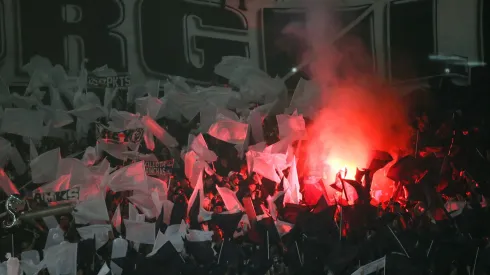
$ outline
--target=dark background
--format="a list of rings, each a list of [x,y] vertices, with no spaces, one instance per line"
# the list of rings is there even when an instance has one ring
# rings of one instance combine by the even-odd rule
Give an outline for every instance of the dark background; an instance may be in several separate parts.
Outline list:
[[[261,10],[260,22],[247,22],[229,10],[216,6],[206,6],[175,0],[140,0],[139,10],[120,9],[117,1],[107,0],[53,0],[49,1],[27,0],[17,0],[16,5],[20,28],[19,32],[21,42],[18,46],[22,54],[22,63],[26,64],[32,56],[37,54],[49,58],[53,64],[62,64],[64,60],[64,37],[69,34],[76,34],[84,39],[88,69],[93,69],[106,64],[118,72],[125,72],[129,70],[122,57],[131,54],[138,54],[141,61],[146,65],[147,75],[157,77],[168,75],[177,75],[201,81],[214,83],[223,81],[213,74],[213,69],[223,56],[230,55],[248,56],[248,43],[202,37],[196,37],[195,44],[205,52],[206,61],[203,68],[196,68],[186,62],[183,49],[184,30],[182,19],[185,14],[197,14],[206,25],[244,30],[256,25],[263,34],[260,39],[263,51],[261,63],[263,68],[272,76],[282,76],[298,63],[298,53],[304,45],[285,36],[282,32],[283,28],[291,22],[300,22],[304,20],[304,14],[300,11],[293,13],[282,13],[279,9],[267,8]],[[441,69],[428,59],[428,55],[434,54],[434,19],[433,0],[426,0],[398,4],[390,4],[390,10],[386,10],[384,19],[390,22],[383,31],[387,34],[391,60],[387,61],[393,78],[401,80],[432,75]],[[139,53],[129,53],[125,50],[127,42],[124,37],[115,37],[110,34],[110,27],[119,24],[128,13],[137,13],[136,30],[135,35],[140,44]],[[480,0],[482,14],[475,15],[481,29],[475,30],[481,33],[479,39],[480,55],[486,62],[490,62],[490,2]],[[354,36],[361,40],[369,53],[374,52],[371,48],[372,14],[353,29],[347,37]],[[64,22],[60,11],[65,4],[79,5],[83,11],[83,17],[79,23],[71,24]],[[345,26],[365,10],[368,5],[338,11],[341,24]],[[5,54],[5,37],[0,37],[0,60]],[[294,86],[299,76],[288,82],[289,86]],[[0,27],[5,29],[5,24],[0,17]],[[22,75],[19,66],[16,73]],[[0,0],[0,10],[4,6]]]

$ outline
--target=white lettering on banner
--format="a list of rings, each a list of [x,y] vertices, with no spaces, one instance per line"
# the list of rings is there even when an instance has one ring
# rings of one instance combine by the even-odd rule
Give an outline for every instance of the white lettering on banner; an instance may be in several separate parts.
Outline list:
[[[0,70],[0,74],[10,82],[27,82],[27,74],[21,70],[31,57],[37,54],[49,58],[53,64],[62,64],[71,76],[77,74],[82,61],[87,58],[89,65],[93,68],[108,64],[117,71],[127,71],[127,61],[126,38],[114,29],[124,20],[124,8],[119,0],[84,1],[78,0],[65,3],[58,1],[50,1],[44,2],[28,0],[1,0],[4,4],[6,11],[7,39],[7,54]],[[28,31],[33,29],[37,31]]]
[[[147,175],[152,176],[158,176],[167,175],[172,173],[173,166],[174,164],[174,160],[168,160],[166,161],[145,161],[145,170]]]
[[[68,72],[73,73],[78,73],[80,68],[81,64],[83,64],[85,54],[84,43],[83,38],[79,35],[67,35],[64,39],[64,63],[66,67]],[[82,8],[77,5],[67,4],[62,7],[62,17],[64,22],[71,24],[76,24],[80,23],[84,16]]]
[[[69,201],[78,200],[80,195],[80,187],[75,187],[67,190],[55,191],[35,191],[33,198],[38,201],[42,201],[47,203],[65,201]]]
[[[86,57],[88,51],[97,49],[93,47],[105,47],[102,40],[100,44],[90,41],[91,45],[87,45],[88,40],[92,40],[93,38],[85,34],[84,31],[77,30],[73,33],[68,33],[64,38],[65,55],[64,53],[65,66],[70,74],[77,74]],[[62,4],[61,8],[63,21],[72,29],[83,28],[84,24],[84,21],[92,21],[91,14],[88,12],[84,12],[84,9],[92,9],[91,5],[82,6],[81,2],[79,5],[67,4]],[[125,68],[127,67],[127,61],[126,54],[127,54],[125,38],[116,28],[124,21],[124,7],[122,2],[118,0],[111,0],[112,4],[118,9],[118,18],[114,18],[112,22],[105,26],[99,26],[107,28],[107,34],[113,39],[119,40],[118,46],[122,48],[119,52],[121,53],[120,57],[120,65]]]
[[[197,46],[196,39],[199,37],[205,37],[215,39],[236,41],[249,44],[249,35],[248,37],[249,30],[247,29],[242,30],[223,27],[209,26],[204,24],[201,18],[192,14],[185,14],[183,20],[183,27],[185,34],[184,44],[186,60],[196,68],[202,68],[205,61],[205,51]],[[238,10],[227,7],[225,8],[234,13],[243,20],[243,25],[247,27],[247,20],[243,14]],[[198,1],[186,0],[188,2],[194,2],[204,6],[206,4],[218,7],[218,4],[212,3],[203,3]],[[248,50],[246,57],[249,57]]]
[[[220,8],[220,1],[188,0],[170,0],[166,1],[148,0],[104,0],[98,5],[77,1],[64,4],[59,2],[24,0],[0,0],[0,76],[11,84],[16,82],[27,83],[27,75],[19,70],[35,52],[44,55],[54,63],[61,63],[73,77],[86,57],[91,68],[106,64],[113,69],[130,73],[132,81],[138,82],[150,77],[162,77],[166,75],[178,75],[202,82],[211,82],[214,66],[223,55],[238,54],[249,57],[255,63],[271,73],[277,61],[270,58],[278,51],[277,42],[268,37],[273,24],[283,24],[264,17],[267,11],[279,8],[297,10],[299,1],[250,0],[246,1],[247,10],[240,9],[240,0],[227,0],[225,9]],[[484,17],[482,0],[430,0],[410,1],[400,0],[382,1],[350,0],[344,2],[345,7],[339,12],[352,14],[354,8],[364,6],[372,10],[363,20],[355,20],[353,30],[362,25],[366,36],[363,41],[370,50],[376,71],[389,79],[407,77],[394,67],[404,63],[396,56],[402,54],[399,48],[405,44],[403,39],[415,39],[416,35],[399,36],[405,31],[424,33],[418,42],[422,44],[415,55],[420,67],[424,67],[427,52],[467,57],[471,61],[483,61],[485,47],[482,28]],[[397,19],[397,18],[419,17],[421,13],[430,26]],[[59,20],[41,20],[42,16],[51,17],[60,16]],[[107,20],[89,20],[94,17],[100,17],[107,13]],[[37,33],[27,31],[33,26],[39,27]],[[35,41],[46,32],[46,38]],[[283,34],[276,30],[277,37]]]
[[[131,79],[129,75],[109,76],[102,76],[88,75],[87,80],[87,84],[89,87],[98,88],[112,88],[129,87],[131,83]]]

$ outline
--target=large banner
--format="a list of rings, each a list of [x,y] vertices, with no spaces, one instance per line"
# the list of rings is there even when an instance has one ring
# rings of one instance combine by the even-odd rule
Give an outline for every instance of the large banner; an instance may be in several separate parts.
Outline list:
[[[27,82],[27,74],[20,69],[36,54],[49,58],[53,64],[62,64],[71,75],[76,75],[82,63],[86,60],[88,69],[92,69],[106,64],[118,72],[129,73],[133,79],[161,79],[169,75],[178,75],[200,82],[212,83],[218,81],[213,73],[214,65],[227,55],[238,55],[248,57],[273,76],[286,74],[297,62],[296,52],[289,47],[284,47],[288,42],[282,29],[291,22],[305,21],[305,12],[295,3],[299,1],[251,0],[66,0],[49,1],[29,0],[0,0],[0,76],[11,84]],[[471,61],[490,61],[490,2],[483,0],[387,0],[383,1],[361,0],[348,0],[338,11],[342,27],[349,27],[347,34],[359,37],[370,53],[373,61],[373,70],[390,80],[405,80],[432,75],[437,68],[427,57],[431,54],[441,53],[461,56]]]

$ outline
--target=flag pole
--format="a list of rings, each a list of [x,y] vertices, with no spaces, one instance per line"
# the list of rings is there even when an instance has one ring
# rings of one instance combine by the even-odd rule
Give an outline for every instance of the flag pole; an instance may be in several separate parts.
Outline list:
[[[303,264],[299,249],[297,241],[295,241],[295,245],[297,253],[301,266],[303,266]]]
[[[222,250],[224,246],[225,242],[224,238],[223,241],[223,242],[220,248],[218,259],[218,263],[219,265],[220,261]]]
[[[480,249],[478,246],[476,253],[474,262],[473,266],[472,275],[475,275],[475,271],[478,257],[479,253],[479,249]]]
[[[407,258],[411,258],[410,257],[406,250],[399,239],[398,238],[389,225],[386,225],[398,243],[399,245],[402,249],[407,257]]]

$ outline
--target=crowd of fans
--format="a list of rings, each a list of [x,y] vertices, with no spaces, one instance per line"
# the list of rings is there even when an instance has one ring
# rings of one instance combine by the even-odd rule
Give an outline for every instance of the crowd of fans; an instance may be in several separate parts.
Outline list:
[[[344,183],[356,187],[359,198],[353,205],[345,204],[329,205],[322,194],[312,198],[307,196],[304,182],[308,176],[300,172],[300,183],[303,200],[298,204],[284,204],[280,195],[283,186],[255,173],[249,174],[245,160],[239,158],[235,147],[204,134],[209,149],[216,153],[218,160],[213,164],[214,175],[203,175],[204,209],[213,213],[213,218],[205,221],[199,220],[199,210],[186,213],[193,189],[184,172],[184,164],[177,153],[159,143],[153,152],[160,160],[175,159],[174,170],[163,176],[169,186],[167,197],[174,204],[170,224],[163,223],[162,216],[147,222],[155,222],[162,233],[173,224],[179,224],[182,218],[188,223],[189,229],[214,232],[210,241],[203,242],[197,247],[186,241],[186,250],[180,253],[165,246],[156,255],[145,257],[153,250],[151,245],[136,245],[131,242],[123,262],[117,263],[124,274],[351,274],[362,266],[386,256],[386,265],[374,272],[392,274],[490,274],[490,244],[488,239],[490,232],[490,213],[485,199],[489,197],[487,148],[485,143],[488,131],[484,114],[473,115],[465,109],[448,108],[435,113],[428,110],[418,112],[414,119],[414,132],[418,132],[416,155],[398,159],[393,166],[397,168],[395,181],[398,187],[389,201],[372,203],[370,188],[374,171],[365,172],[361,166],[355,179],[339,179]],[[97,250],[78,235],[75,222],[71,215],[62,214],[56,217],[67,242],[79,242],[77,264],[78,274],[97,274],[103,264],[111,262],[113,240],[125,236],[124,222],[120,231],[112,230],[109,241]],[[9,252],[16,256],[25,251],[36,250],[42,253],[47,232],[39,220],[41,229],[27,224],[8,230],[2,229],[2,253]],[[229,213],[216,187],[224,187],[236,192],[236,197],[243,204],[245,198],[250,198],[257,217],[245,225],[241,213]],[[131,191],[115,192],[108,190],[105,196],[110,219],[120,206],[123,219],[128,219]],[[62,156],[66,156],[97,141],[89,139],[78,143],[45,138],[39,151],[46,151],[60,146]],[[188,135],[197,125],[192,121],[185,125],[164,119],[159,122],[182,144],[186,144]],[[29,196],[32,185],[21,188],[30,178],[29,173],[17,176],[9,166],[4,169],[25,197]],[[278,141],[278,132],[274,117],[267,117],[263,126],[267,145]],[[25,159],[29,159],[29,147],[19,137],[6,135]],[[122,167],[130,163],[105,155],[113,167]],[[276,216],[269,213],[268,198],[274,198]],[[35,211],[49,206],[28,199]],[[286,230],[279,229],[278,221],[292,225]],[[140,146],[140,152],[145,153],[145,146]],[[289,170],[283,170],[285,178]]]

